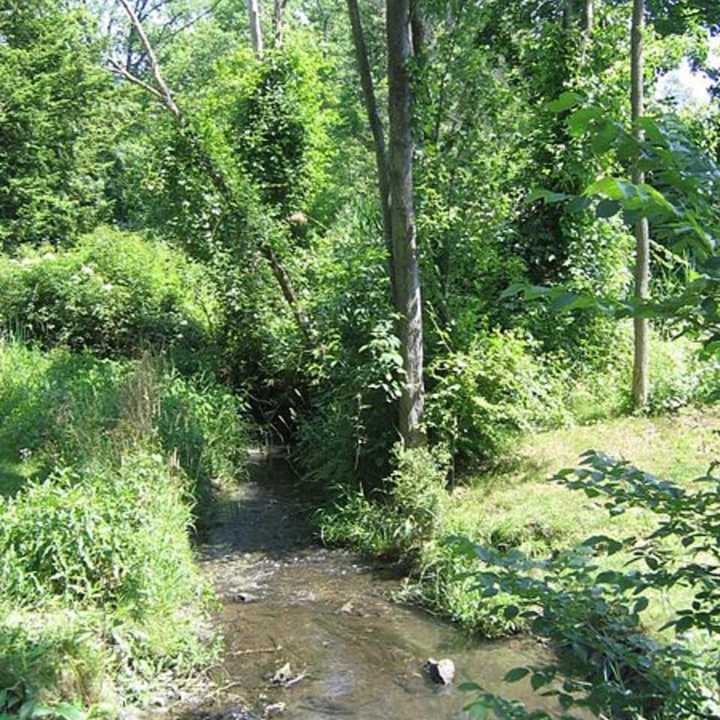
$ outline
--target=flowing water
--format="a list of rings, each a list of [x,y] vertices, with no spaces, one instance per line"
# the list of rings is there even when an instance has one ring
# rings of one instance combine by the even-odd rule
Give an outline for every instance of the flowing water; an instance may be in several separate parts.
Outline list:
[[[188,717],[264,718],[274,715],[289,720],[328,720],[338,718],[365,720],[458,720],[469,717],[462,709],[473,697],[457,689],[460,683],[473,680],[488,690],[526,701],[532,709],[558,710],[554,704],[536,694],[524,683],[505,684],[502,679],[508,669],[542,658],[541,650],[529,640],[482,642],[471,639],[456,628],[417,609],[392,602],[391,595],[401,582],[392,568],[362,562],[352,553],[324,548],[315,543],[303,519],[302,502],[291,493],[286,463],[276,460],[255,463],[253,477],[220,505],[202,548],[202,562],[223,604],[218,619],[225,638],[225,655],[215,678],[219,690]],[[451,686],[433,685],[422,668],[429,657],[453,659],[458,672]],[[272,677],[283,668],[284,682]]]

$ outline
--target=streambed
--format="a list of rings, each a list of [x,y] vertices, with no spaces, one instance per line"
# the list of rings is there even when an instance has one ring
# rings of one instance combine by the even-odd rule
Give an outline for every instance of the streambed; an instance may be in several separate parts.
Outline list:
[[[292,494],[287,466],[282,460],[255,458],[252,477],[219,505],[201,551],[201,564],[212,579],[223,606],[217,618],[225,638],[225,654],[214,678],[219,690],[185,717],[223,717],[235,720],[275,716],[290,720],[320,720],[352,717],[363,720],[460,720],[470,716],[462,710],[471,697],[457,689],[460,682],[475,681],[487,689],[527,702],[530,708],[557,711],[559,706],[533,692],[525,682],[508,684],[501,679],[510,668],[542,659],[541,649],[529,640],[516,639],[493,642],[475,641],[453,626],[415,608],[392,602],[391,596],[401,583],[394,568],[362,562],[355,554],[340,550],[329,550],[315,543],[303,518],[302,501]],[[433,684],[423,672],[423,664],[429,658],[452,658],[458,670],[454,684],[446,687]],[[272,683],[272,677],[280,671],[290,683]]]

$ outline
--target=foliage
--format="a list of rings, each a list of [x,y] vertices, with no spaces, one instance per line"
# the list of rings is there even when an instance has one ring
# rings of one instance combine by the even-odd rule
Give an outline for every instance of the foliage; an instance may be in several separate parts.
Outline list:
[[[31,0],[19,3],[14,0],[0,2],[0,64],[3,68],[0,84],[0,248],[12,249],[23,243],[56,244],[91,229],[109,214],[105,188],[108,150],[112,142],[112,123],[103,122],[102,116],[111,91],[110,75],[99,67],[101,48],[99,42],[87,40],[92,23],[84,14],[48,0]]]
[[[488,565],[476,578],[484,596],[492,596],[501,590],[517,597],[523,605],[507,607],[506,616],[520,616],[530,623],[534,632],[553,640],[568,656],[572,674],[557,684],[562,665],[534,666],[510,671],[508,680],[516,680],[531,674],[534,688],[547,687],[565,708],[588,708],[593,712],[624,716],[705,717],[717,707],[717,650],[710,645],[707,655],[700,657],[692,644],[694,638],[712,640],[718,633],[716,618],[720,589],[718,582],[718,530],[713,519],[720,491],[713,467],[694,489],[686,489],[642,472],[626,463],[592,451],[584,455],[585,466],[576,471],[563,471],[557,478],[572,489],[581,489],[591,498],[605,498],[605,506],[613,516],[640,508],[658,517],[652,533],[618,540],[601,534],[588,538],[580,546],[546,560],[532,561],[518,552],[502,553],[471,545],[462,545]],[[652,639],[645,634],[640,617],[657,594],[678,587],[688,588],[692,597],[663,628],[672,627],[678,636],[677,640]],[[601,569],[596,556],[629,553],[629,562],[618,569]]]
[[[13,421],[3,426],[0,447],[2,456],[33,459],[38,471],[15,494],[0,501],[0,562],[4,605],[0,625],[0,656],[16,657],[9,702],[11,707],[47,695],[57,701],[96,702],[114,697],[107,683],[118,681],[129,699],[166,669],[181,675],[206,662],[212,647],[203,649],[199,636],[208,594],[194,564],[190,543],[197,494],[207,494],[210,480],[232,480],[242,474],[247,437],[237,400],[205,377],[188,378],[152,359],[118,362],[57,349],[45,354],[14,343],[0,348],[0,413]],[[52,620],[65,612],[70,619],[66,634],[59,636]],[[33,631],[25,637],[17,626],[18,618]],[[36,656],[37,647],[47,648],[45,661]],[[66,687],[61,678],[75,679]]]
[[[371,502],[362,490],[346,492],[332,509],[320,511],[318,521],[323,539],[330,543],[348,543],[371,556],[400,557],[407,560],[420,551],[424,543],[430,540],[440,526],[447,499],[445,488],[448,459],[441,451],[430,452],[426,449],[404,449],[397,444],[393,451],[393,470],[386,483],[386,491],[376,491],[376,497]]]
[[[63,345],[75,350],[89,349],[101,356],[134,356],[151,347],[171,351],[187,360],[203,346],[209,344],[213,320],[214,301],[210,290],[203,281],[200,268],[162,243],[110,229],[102,229],[81,239],[75,247],[57,251],[47,248],[26,251],[15,257],[0,257],[0,318],[6,332],[24,339],[38,342],[45,347]]]
[[[531,429],[561,424],[566,417],[562,402],[559,379],[553,379],[551,370],[533,358],[538,348],[519,333],[495,331],[484,335],[477,334],[467,352],[449,353],[440,357],[427,371],[434,384],[429,399],[428,422],[440,438],[451,446],[460,459],[472,463],[493,461],[501,457],[515,438]]]

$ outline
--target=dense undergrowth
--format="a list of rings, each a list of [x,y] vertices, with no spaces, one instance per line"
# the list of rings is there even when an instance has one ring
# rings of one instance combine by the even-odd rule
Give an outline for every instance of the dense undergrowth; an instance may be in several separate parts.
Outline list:
[[[24,249],[15,255],[0,256],[0,326],[14,336],[38,343],[47,348],[62,345],[74,350],[90,349],[96,356],[111,357],[136,355],[147,349],[171,353],[177,362],[198,366],[198,355],[208,350],[215,303],[202,267],[189,261],[186,256],[159,241],[102,226],[73,245],[59,249],[50,245]]]
[[[7,341],[0,345],[0,455],[3,462],[0,472],[0,682],[3,711],[37,714],[49,706],[62,715],[70,705],[114,713],[121,704],[147,702],[161,677],[167,687],[202,668],[214,651],[206,623],[210,593],[194,564],[191,540],[199,498],[208,492],[210,480],[241,476],[247,437],[237,400],[206,376],[184,377],[162,360],[147,355],[135,360],[111,360],[61,349],[44,352]]]

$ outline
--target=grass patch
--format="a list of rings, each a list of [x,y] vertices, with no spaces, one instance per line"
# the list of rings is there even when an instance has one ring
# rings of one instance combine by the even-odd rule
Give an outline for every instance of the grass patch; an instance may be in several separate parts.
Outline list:
[[[143,701],[161,676],[182,678],[202,667],[211,658],[214,645],[203,636],[210,594],[195,567],[190,540],[197,504],[213,480],[229,480],[243,475],[246,434],[238,401],[206,376],[184,377],[165,363],[147,356],[135,361],[106,360],[58,349],[45,353],[15,344],[0,345],[0,415],[7,419],[0,427],[1,466],[0,535],[0,687],[0,712],[29,712],[34,707],[95,706]]]
[[[650,531],[655,521],[649,513],[633,511],[612,519],[599,501],[595,502],[547,479],[562,468],[576,466],[581,453],[592,448],[629,461],[640,468],[683,485],[692,484],[720,454],[720,412],[714,408],[689,410],[669,417],[628,417],[609,420],[596,424],[541,433],[528,437],[505,467],[489,475],[477,475],[453,490],[439,530],[423,547],[419,562],[418,577],[409,588],[409,594],[434,610],[490,638],[517,631],[520,627],[517,620],[507,620],[501,611],[512,599],[501,595],[492,599],[483,599],[473,587],[474,580],[465,576],[469,569],[466,559],[456,556],[445,543],[448,537],[462,535],[477,543],[503,551],[517,549],[530,556],[541,558],[570,547],[595,534],[606,534],[616,537]],[[658,597],[645,616],[647,624],[657,627],[671,614],[675,597]],[[618,565],[624,560],[618,556],[610,563]]]

